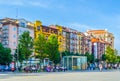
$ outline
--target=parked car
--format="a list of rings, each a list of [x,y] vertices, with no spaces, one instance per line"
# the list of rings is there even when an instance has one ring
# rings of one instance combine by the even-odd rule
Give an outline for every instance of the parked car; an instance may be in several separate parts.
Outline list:
[[[9,66],[4,65],[0,65],[0,71],[4,72],[5,71],[11,71],[11,67]]]

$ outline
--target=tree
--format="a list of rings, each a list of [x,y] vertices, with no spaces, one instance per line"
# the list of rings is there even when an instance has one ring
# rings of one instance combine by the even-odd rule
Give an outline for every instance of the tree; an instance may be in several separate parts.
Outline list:
[[[62,53],[62,57],[65,56],[85,56],[81,54],[68,51],[63,51]]]
[[[103,54],[102,57],[102,61],[106,61],[106,54]]]
[[[120,64],[120,56],[117,56],[118,61]]]
[[[12,57],[10,48],[4,48],[2,44],[0,42],[0,64],[3,65],[10,64],[12,61]]]
[[[20,43],[15,51],[15,55],[14,53],[15,60],[16,62],[19,61],[21,65],[21,69],[22,68],[22,64],[25,59],[25,56],[22,52],[22,48],[20,47]]]
[[[56,35],[52,34],[53,35],[50,35],[47,41],[46,46],[46,52],[49,56],[50,60],[54,62],[56,64],[60,62],[60,54],[58,50],[59,45],[58,44],[58,40]]]
[[[27,31],[23,32],[24,33],[20,36],[19,43],[19,44],[22,49],[20,49],[22,54],[23,54],[25,55],[26,65],[27,63],[28,58],[32,55],[33,49],[33,40],[31,36],[30,35],[29,31]]]
[[[46,54],[46,39],[45,39],[45,36],[43,34],[40,34],[38,35],[38,38],[35,39],[35,41],[34,41],[34,48],[35,48],[35,52],[36,53],[35,56],[35,57],[40,59],[40,63],[43,62],[44,58],[46,58],[47,57],[47,54]],[[41,65],[41,64],[40,65]],[[40,67],[41,67],[41,66]]]
[[[70,51],[63,51],[62,53],[62,57],[67,56],[71,55],[70,54]]]
[[[111,63],[115,63],[117,61],[117,57],[114,50],[109,46],[106,48],[106,61]]]
[[[87,52],[86,51],[85,56],[87,56],[87,62],[91,63],[94,62],[94,55]]]

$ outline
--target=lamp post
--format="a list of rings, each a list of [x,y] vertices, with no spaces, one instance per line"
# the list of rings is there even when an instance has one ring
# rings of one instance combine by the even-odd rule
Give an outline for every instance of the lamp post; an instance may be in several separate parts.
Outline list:
[[[59,49],[60,55],[60,63],[62,66],[62,46],[60,46],[60,51]]]
[[[16,69],[18,73],[19,69],[18,71],[18,67],[19,55],[19,47],[18,45],[17,52],[17,69]]]
[[[14,57],[15,65],[15,69],[14,70],[18,71],[18,48],[15,49]]]
[[[60,50],[60,60],[62,66],[62,52]]]
[[[19,55],[19,30],[17,30],[17,37],[18,35],[17,40],[17,60],[16,58],[17,62],[17,68],[16,69],[18,73],[18,70],[19,72],[18,67]]]

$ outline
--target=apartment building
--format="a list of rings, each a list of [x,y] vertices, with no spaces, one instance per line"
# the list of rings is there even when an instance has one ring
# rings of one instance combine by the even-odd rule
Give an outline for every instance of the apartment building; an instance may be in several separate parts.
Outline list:
[[[52,34],[56,34],[57,38],[58,36],[59,50],[60,52],[67,51],[73,52],[74,53],[85,54],[87,52],[91,53],[89,54],[94,54],[96,59],[97,58],[100,59],[103,53],[104,55],[105,51],[105,50],[107,46],[112,46],[110,47],[114,48],[114,38],[113,34],[109,32],[106,30],[88,30],[88,31],[84,33],[80,32],[77,30],[72,29],[67,27],[57,25],[53,25],[47,26],[41,24],[43,23],[38,20],[33,23],[24,19],[20,19],[4,18],[5,19],[0,19],[0,41],[3,45],[5,47],[9,47],[11,50],[13,55],[18,44],[19,36],[23,34],[24,31],[29,31],[32,38],[37,38],[40,33],[44,34],[46,38],[46,39]]]
[[[114,50],[114,35],[111,33],[107,31],[109,30],[87,30],[87,32],[85,33],[87,33],[92,37],[98,38],[105,41],[109,43],[108,46],[109,44],[111,48],[112,47]]]
[[[23,34],[24,31],[29,31],[30,33],[30,35],[33,39],[34,37],[34,24],[23,19],[17,19],[7,18],[3,18],[5,19],[0,19],[0,23],[1,23],[0,29],[1,39],[0,40],[4,47],[7,47],[11,49],[11,54],[14,54],[16,49],[17,49],[19,37],[22,33]]]
[[[102,55],[105,54],[105,45],[106,45],[108,44],[104,41],[97,38],[93,38],[91,39],[92,45],[92,54],[94,54],[95,59],[102,59]]]

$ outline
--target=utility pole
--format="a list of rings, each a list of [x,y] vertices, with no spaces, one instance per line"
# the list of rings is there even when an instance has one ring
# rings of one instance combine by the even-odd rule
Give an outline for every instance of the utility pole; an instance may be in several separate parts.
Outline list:
[[[18,41],[17,50],[17,70],[16,68],[17,72],[19,71],[18,67],[19,57],[19,27],[17,27],[17,33],[18,37],[17,41],[18,39],[17,43]],[[16,8],[16,22],[18,19],[18,8]]]
[[[17,70],[16,68],[17,72],[19,71],[18,67],[19,69],[18,65],[19,59],[19,47],[18,45],[17,52]],[[18,39],[18,41],[19,41],[19,40]],[[19,43],[18,44],[19,46]]]

